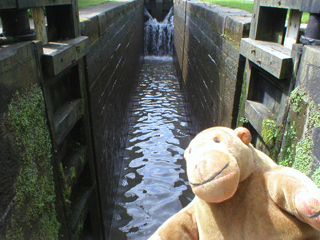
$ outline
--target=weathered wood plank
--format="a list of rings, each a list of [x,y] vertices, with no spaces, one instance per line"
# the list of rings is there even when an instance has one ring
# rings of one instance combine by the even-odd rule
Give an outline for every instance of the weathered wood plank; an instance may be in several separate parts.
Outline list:
[[[22,9],[23,8],[30,8],[46,6],[64,5],[68,5],[72,4],[73,1],[71,0],[16,0],[18,8]]]
[[[87,147],[82,145],[74,151],[71,155],[67,156],[66,163],[64,166],[65,182],[67,187],[73,189],[81,174],[87,161],[87,156],[86,158],[87,152]],[[68,194],[67,198],[71,197]]]
[[[294,9],[298,10],[300,9],[302,0],[261,0],[260,3],[261,6],[270,7],[279,8]]]
[[[48,43],[48,41],[46,29],[46,22],[45,18],[44,9],[41,7],[37,7],[32,9],[35,28],[36,33],[37,37],[38,40],[42,41],[43,46],[44,45]]]
[[[266,119],[275,120],[274,116],[270,110],[264,105],[261,103],[256,102],[254,101],[246,100],[245,105],[245,116],[250,122],[250,123],[255,129],[259,134],[261,137],[262,129],[262,121]]]
[[[58,74],[81,58],[88,53],[89,49],[89,41],[88,37],[81,36],[74,39],[57,42],[50,42],[43,47],[44,55],[43,54],[44,69],[48,76],[54,76]]]
[[[287,29],[284,44],[284,46],[290,49],[292,49],[292,45],[296,43],[297,43],[298,39],[299,32],[302,13],[303,12],[301,12],[297,10],[291,10],[289,16]]]
[[[292,59],[290,55],[291,51],[283,46],[277,43],[269,42],[254,40],[249,38],[241,39],[240,48],[240,53],[247,58],[252,62],[256,64],[277,78],[280,79],[286,78],[291,76],[292,66]]]
[[[71,210],[72,212],[72,220],[71,225],[74,231],[80,220],[81,216],[85,216],[88,211],[89,207],[90,198],[95,187],[94,183],[93,186],[81,186],[80,188],[76,189],[75,188],[75,193],[71,200],[72,204]]]
[[[0,9],[12,9],[17,8],[17,4],[16,1],[8,0],[1,0],[0,3]]]
[[[64,139],[71,130],[82,116],[83,116],[82,104],[82,100],[81,99],[77,99],[75,100],[67,103],[62,106],[54,115],[54,120],[53,118],[55,134],[55,139],[58,145],[60,145]]]

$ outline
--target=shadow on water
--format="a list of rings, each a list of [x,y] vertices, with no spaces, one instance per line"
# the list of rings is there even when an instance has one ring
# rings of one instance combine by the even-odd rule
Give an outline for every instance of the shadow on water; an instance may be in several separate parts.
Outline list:
[[[147,239],[165,220],[185,206],[192,200],[193,195],[189,186],[185,170],[185,163],[183,157],[183,153],[190,140],[190,132],[188,128],[187,117],[175,69],[171,57],[158,57],[146,56],[137,87],[132,97],[130,115],[131,128],[121,175],[121,180],[118,192],[118,199],[115,209],[110,240],[131,239]]]

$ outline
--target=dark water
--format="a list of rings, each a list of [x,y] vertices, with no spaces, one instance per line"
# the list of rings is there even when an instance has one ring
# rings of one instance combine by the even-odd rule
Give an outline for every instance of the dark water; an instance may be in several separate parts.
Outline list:
[[[171,57],[146,57],[137,87],[132,98],[130,115],[131,119],[131,130],[122,169],[117,202],[115,209],[110,240],[135,239],[140,240],[147,239],[163,222],[190,202],[193,196],[188,183],[185,170],[185,163],[182,155],[190,140],[186,113],[176,74]]]

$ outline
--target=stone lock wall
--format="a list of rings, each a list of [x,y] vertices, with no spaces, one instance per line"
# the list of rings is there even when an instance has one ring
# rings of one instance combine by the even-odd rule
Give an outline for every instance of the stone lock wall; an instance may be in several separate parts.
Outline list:
[[[281,148],[279,152],[278,162],[283,165],[292,167],[297,169],[304,173],[308,176],[320,187],[320,110],[320,82],[319,78],[320,70],[320,62],[318,57],[320,53],[320,46],[302,46],[302,53],[299,68],[297,71],[297,76],[294,90],[290,94],[288,115],[285,126],[281,126],[284,128],[284,134],[281,140]]]
[[[195,3],[187,1],[177,0],[174,5],[175,27],[174,34],[174,38],[176,58],[176,63],[181,70],[182,80],[182,84],[192,109],[192,122],[193,126],[200,125],[198,130],[217,125],[221,125],[230,127],[235,125],[238,109],[238,103],[241,90],[242,80],[237,78],[238,68],[243,66],[243,62],[240,58],[239,51],[241,37],[248,37],[251,18],[251,14],[245,11],[223,7],[206,3]]]
[[[122,163],[122,151],[125,147],[127,132],[126,128],[127,124],[126,109],[129,98],[130,92],[134,85],[136,73],[140,70],[141,58],[143,51],[143,23],[144,19],[143,8],[143,1],[139,0],[113,8],[105,12],[95,13],[93,16],[80,11],[82,31],[82,35],[89,36],[90,42],[90,49],[85,61],[88,77],[88,94],[90,105],[93,134],[94,149],[99,179],[98,180],[100,191],[101,202],[103,211],[102,216],[107,237],[112,219],[114,201],[116,196]]]

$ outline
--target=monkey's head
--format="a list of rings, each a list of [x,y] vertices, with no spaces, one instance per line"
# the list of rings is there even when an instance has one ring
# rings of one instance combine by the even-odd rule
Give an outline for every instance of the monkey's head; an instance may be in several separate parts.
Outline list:
[[[255,168],[255,164],[252,147],[250,144],[251,138],[251,134],[248,129],[241,127],[234,130],[224,127],[213,127],[200,132],[190,143],[184,154],[184,157],[187,163],[187,173],[193,192],[200,198],[208,202],[217,203],[224,201],[232,197],[238,188],[239,183],[251,175]]]

